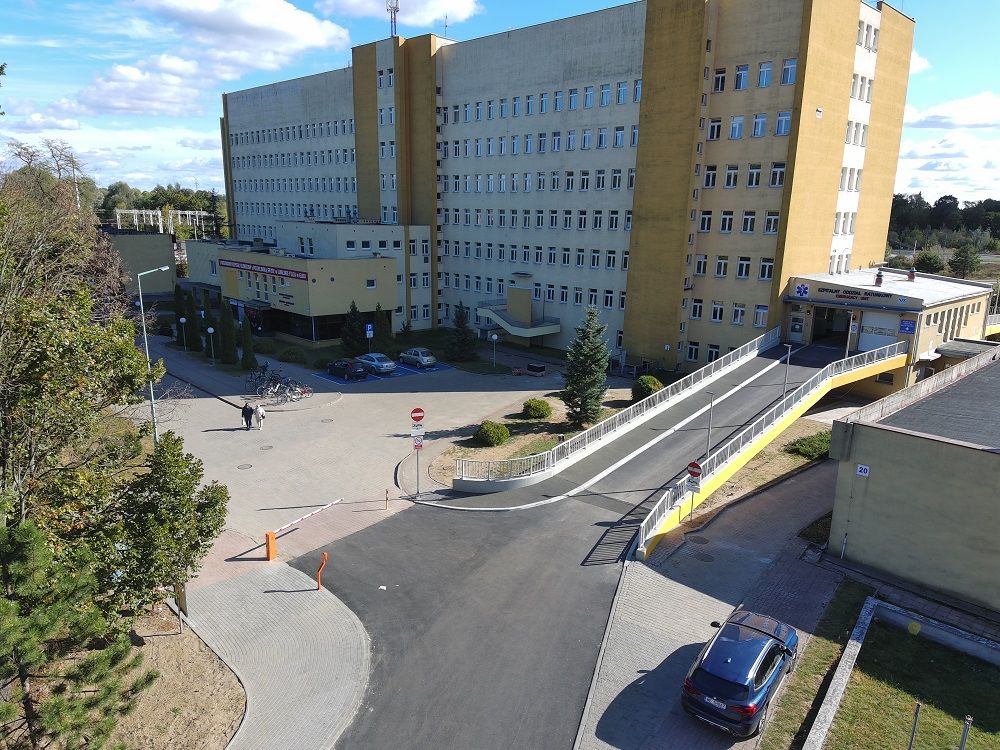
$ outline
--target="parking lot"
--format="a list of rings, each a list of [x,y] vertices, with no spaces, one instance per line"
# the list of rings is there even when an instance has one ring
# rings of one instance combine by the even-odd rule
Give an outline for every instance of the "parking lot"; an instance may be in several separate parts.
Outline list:
[[[366,382],[389,380],[408,376],[438,373],[453,369],[452,367],[439,363],[429,367],[421,368],[397,363],[395,372],[388,374],[375,374],[371,373],[363,380],[359,379],[347,380],[341,377],[325,373],[313,373],[318,377],[343,386],[348,386],[362,384]]]

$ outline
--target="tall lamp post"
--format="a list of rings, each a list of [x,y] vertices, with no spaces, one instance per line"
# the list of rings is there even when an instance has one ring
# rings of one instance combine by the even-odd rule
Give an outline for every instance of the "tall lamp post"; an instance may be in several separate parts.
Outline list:
[[[493,360],[492,364],[494,369],[496,368],[496,349],[498,338],[498,334],[494,333],[490,335],[490,339],[493,345]]]
[[[155,407],[155,397],[151,369],[151,361],[149,351],[147,334],[141,285],[141,278],[145,275],[160,271],[168,271],[170,267],[165,265],[157,268],[137,273],[138,291],[142,329],[145,353],[147,358],[147,371],[149,378],[149,385],[150,407],[153,430],[154,446],[158,441],[158,434],[156,422]]]
[[[715,394],[712,392],[706,392],[711,398],[709,416],[706,451],[705,456],[706,460],[708,459],[711,449],[711,438],[714,407],[714,398]]]
[[[186,339],[186,326],[187,318],[182,316],[178,320],[179,325],[182,336],[182,341],[185,352],[187,352]]]
[[[783,398],[784,398],[787,392],[787,388],[789,367],[792,348],[792,344],[788,343],[783,345],[787,348],[786,365],[784,373]]]
[[[214,366],[214,339],[213,335],[215,331],[214,327],[209,326],[206,330],[208,334],[208,338],[210,345],[210,355],[211,365]]]

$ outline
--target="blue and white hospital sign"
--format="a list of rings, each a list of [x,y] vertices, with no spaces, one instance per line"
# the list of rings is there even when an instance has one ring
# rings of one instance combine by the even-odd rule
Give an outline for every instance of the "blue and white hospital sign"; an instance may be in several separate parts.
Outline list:
[[[916,321],[914,320],[901,319],[899,322],[899,327],[898,332],[901,334],[908,334],[912,335],[916,333]]]
[[[805,298],[809,296],[809,285],[800,283],[795,286],[795,297]]]

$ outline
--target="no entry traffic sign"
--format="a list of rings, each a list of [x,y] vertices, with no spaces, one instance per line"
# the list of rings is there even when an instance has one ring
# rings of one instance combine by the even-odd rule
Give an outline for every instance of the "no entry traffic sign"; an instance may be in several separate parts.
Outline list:
[[[413,409],[410,414],[411,418],[414,422],[420,422],[424,417],[424,410],[418,407]]]
[[[697,461],[693,461],[688,464],[687,468],[688,472],[691,477],[700,477],[703,472],[702,467]]]

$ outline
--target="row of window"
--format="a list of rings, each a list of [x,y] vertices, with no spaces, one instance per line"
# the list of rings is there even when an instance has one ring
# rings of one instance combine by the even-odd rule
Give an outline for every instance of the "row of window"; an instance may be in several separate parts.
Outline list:
[[[231,157],[231,166],[235,169],[269,168],[352,164],[356,163],[356,149],[352,147],[315,151],[283,153],[257,154]]]
[[[496,119],[544,114],[550,111],[550,100],[552,111],[577,110],[581,105],[583,109],[593,108],[596,102],[601,107],[609,107],[613,102],[620,105],[628,103],[630,96],[629,80],[602,84],[597,91],[593,85],[583,87],[582,101],[579,88],[569,88],[566,92],[560,90],[549,92],[506,98],[451,105],[451,124]],[[631,101],[637,103],[641,100],[642,79],[633,79],[631,86]],[[449,107],[439,108],[443,124],[449,124]]]
[[[591,229],[617,231],[620,227],[629,232],[632,227],[632,210],[625,210],[623,215],[619,210],[608,210],[607,215],[607,223],[605,227],[605,212],[601,210],[590,211],[581,209],[576,211],[574,220],[574,210],[566,209],[561,212],[549,209],[547,223],[544,209],[536,209],[533,222],[531,210],[523,209],[518,224],[518,209],[509,209],[510,228],[542,228],[570,230],[574,228],[581,230]],[[508,226],[508,209],[486,209],[454,208],[450,211],[446,208],[438,210],[440,224],[447,225],[481,226],[503,228]]]
[[[784,110],[777,113],[773,135],[778,136],[789,136],[791,128],[791,110]],[[746,115],[733,115],[730,119],[728,138],[732,140],[738,140],[744,138]],[[750,135],[751,139],[767,136],[767,113],[757,113],[753,115]],[[721,139],[722,127],[722,118],[713,118],[708,121],[708,131],[706,141],[717,141]],[[704,119],[702,119],[699,126],[704,127]]]
[[[780,78],[780,85],[791,85],[796,82],[797,72],[797,58],[788,58],[783,60]],[[739,64],[735,66],[733,84],[733,90],[745,90],[749,88],[750,64]],[[771,85],[773,64],[771,60],[758,63],[756,88],[765,88]],[[712,91],[717,94],[726,90],[727,68],[718,68],[714,70]],[[710,76],[710,67],[705,67],[703,71],[703,76],[707,81]]]
[[[623,187],[623,169],[613,168],[612,169],[582,170],[578,173],[574,170],[530,173],[510,173],[508,182],[508,174],[438,175],[441,193],[453,192],[478,193],[507,192],[508,183],[513,194],[519,191],[530,192],[533,184],[538,191],[544,191],[548,188],[553,191],[562,190],[568,192],[610,189],[615,191]],[[634,189],[636,172],[635,168],[630,168],[624,173],[626,189]]]
[[[237,214],[249,214],[287,218],[322,218],[351,217],[351,206],[342,204],[305,204],[270,202],[254,202],[236,201]]]
[[[355,122],[353,117],[323,122],[292,125],[282,127],[232,133],[229,136],[230,145],[249,145],[276,142],[299,140],[311,138],[350,135],[355,134]]]
[[[779,188],[784,186],[786,167],[785,162],[772,162],[770,172],[768,187]],[[762,167],[761,163],[749,163],[747,166],[746,185],[749,189],[760,187]],[[739,184],[740,165],[730,164],[725,166],[724,181],[724,187],[728,189],[737,188]],[[718,166],[713,164],[704,166],[704,178],[702,184],[703,189],[712,189],[717,186]],[[695,175],[700,171],[700,165],[696,165]],[[692,196],[697,199],[697,195]]]
[[[538,153],[559,152],[563,149],[564,142],[562,130],[549,133],[543,133],[479,138],[468,138],[461,140],[452,140],[450,149],[448,141],[441,141],[436,145],[442,159],[452,158],[515,155],[522,153],[522,143],[524,154]],[[565,151],[572,151],[578,149],[587,150],[595,147],[601,149],[609,147],[624,148],[626,144],[626,126],[613,126],[613,130],[606,127],[596,128],[596,142],[594,128],[583,128],[579,133],[575,129],[565,131]],[[627,143],[633,147],[638,146],[639,132],[639,125],[632,125]]]
[[[857,212],[837,212],[835,215],[834,232],[833,230],[834,235],[853,235],[855,232],[855,228],[857,216]]]
[[[745,303],[733,302],[729,319],[730,324],[738,326],[744,326],[747,307]],[[709,321],[716,323],[722,323],[726,321],[725,305],[723,301],[712,300]],[[702,299],[691,299],[689,316],[690,320],[702,320],[704,312],[704,304]],[[767,305],[755,305],[753,327],[765,327],[767,322]]]
[[[765,234],[778,234],[780,220],[780,212],[776,210],[769,210],[765,212],[763,230]],[[744,210],[742,214],[741,233],[750,234],[755,232],[757,214],[757,210]],[[719,232],[724,234],[733,232],[734,222],[734,210],[722,210],[720,214]],[[712,231],[713,217],[713,210],[701,210],[699,217],[699,233],[707,233]]]
[[[866,49],[873,51],[877,51],[878,47],[879,32],[879,28],[866,23],[864,20],[859,20],[857,38],[857,45],[862,46]]]
[[[386,88],[394,86],[394,68],[389,68],[387,69],[379,69],[376,76],[378,89]]]
[[[861,186],[863,169],[859,168],[858,169],[845,167],[842,167],[842,171],[840,185],[840,190],[856,192],[861,190]]]
[[[749,279],[751,274],[751,258],[747,256],[738,256],[735,271],[735,279]],[[765,257],[760,259],[758,274],[759,280],[769,280],[773,279],[774,262],[773,258]],[[729,271],[730,259],[728,255],[717,255],[715,265],[715,276],[721,278],[727,277]],[[703,254],[695,255],[694,276],[706,276],[708,268],[708,256]],[[691,256],[687,255],[687,265],[691,264]]]
[[[505,244],[498,244],[495,249],[493,243],[449,241],[445,240],[440,244],[443,256],[448,256],[451,248],[453,256],[479,259],[504,261],[528,263],[539,265],[546,263],[551,266],[560,264],[564,267],[571,266],[574,256],[577,269],[587,267],[588,252],[583,248],[572,249],[567,247],[552,247],[511,245],[508,252]],[[589,254],[589,268],[593,270],[615,270],[619,268],[619,254],[617,250],[611,249],[603,251],[599,249],[590,249]],[[629,270],[629,250],[624,250],[621,254],[620,270]]]
[[[386,108],[378,108],[378,126],[391,126],[395,124],[395,106],[390,106]]]
[[[868,125],[858,122],[848,121],[846,129],[845,143],[854,145],[867,146],[868,134]]]
[[[247,180],[234,180],[235,192],[336,192],[357,193],[357,176],[342,177],[332,177],[270,178]],[[395,178],[392,185],[395,189]]]
[[[853,74],[850,98],[870,103],[872,100],[872,93],[874,78],[866,78],[866,76],[860,76],[857,73]]]

